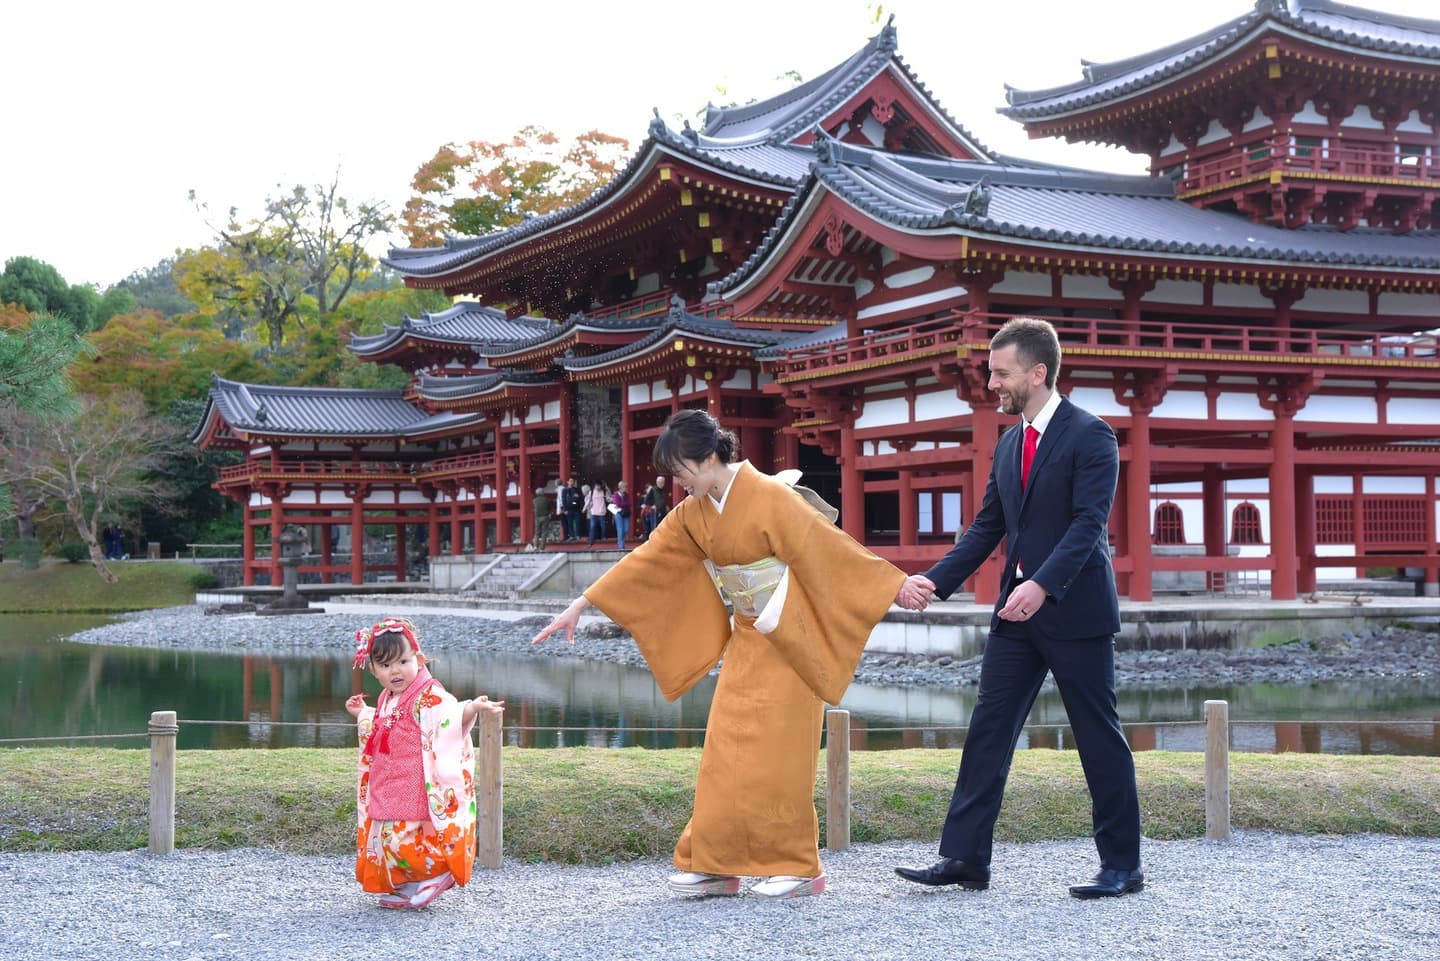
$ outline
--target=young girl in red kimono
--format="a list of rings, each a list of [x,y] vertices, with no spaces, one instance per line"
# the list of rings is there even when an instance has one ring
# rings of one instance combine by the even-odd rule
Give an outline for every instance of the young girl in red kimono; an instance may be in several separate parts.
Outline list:
[[[367,707],[363,693],[348,698],[345,708],[357,719],[360,750],[357,783],[357,846],[356,877],[366,891],[380,894],[381,908],[426,908],[448,888],[469,882],[475,854],[475,807],[471,729],[479,712],[502,713],[504,704],[484,697],[459,702],[429,674],[414,625],[404,618],[389,617],[357,633],[356,669],[367,665],[382,687],[376,708]]]
[[[655,446],[654,464],[672,476],[689,492],[640,547],[624,557],[533,639],[537,643],[562,630],[572,640],[581,613],[592,603],[633,636],[666,699],[676,699],[723,661],[708,718],[692,816],[677,843],[669,889],[685,895],[739,894],[743,875],[762,878],[749,889],[764,898],[821,894],[827,883],[818,855],[818,823],[813,796],[825,703],[839,703],[872,630],[893,603],[919,610],[926,599],[910,590],[904,573],[845,535],[815,496],[793,485],[798,474],[773,478],[734,458],[736,439],[703,410],[684,410],[672,416]]]

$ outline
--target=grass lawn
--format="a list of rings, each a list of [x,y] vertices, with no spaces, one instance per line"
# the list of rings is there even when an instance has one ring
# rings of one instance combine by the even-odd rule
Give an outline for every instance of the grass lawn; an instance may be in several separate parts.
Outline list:
[[[114,584],[105,583],[91,564],[46,560],[37,570],[24,570],[18,561],[8,560],[0,564],[0,613],[19,614],[87,614],[125,612],[185,605],[193,602],[195,589],[191,580],[203,569],[187,563],[156,561],[119,561],[108,564],[120,580]]]
[[[689,814],[700,751],[595,748],[529,749],[504,748],[504,850],[508,858],[594,864],[645,857],[667,857]],[[300,854],[339,854],[352,852],[356,825],[353,786],[355,751],[348,749],[181,751],[177,765],[176,846],[198,848],[256,847]],[[1440,758],[1237,754],[1231,756],[1232,825],[1301,835],[1370,833],[1440,837]],[[96,748],[22,748],[0,750],[0,851],[142,849],[148,842],[149,751]],[[906,839],[936,840],[953,784],[960,752],[950,750],[852,752],[852,837],[856,843]],[[1028,749],[1017,753],[996,838],[1018,842],[1090,836],[1089,802],[1075,752]],[[1144,832],[1151,839],[1194,838],[1205,831],[1203,754],[1145,751],[1136,755]],[[823,756],[815,794],[824,838]]]

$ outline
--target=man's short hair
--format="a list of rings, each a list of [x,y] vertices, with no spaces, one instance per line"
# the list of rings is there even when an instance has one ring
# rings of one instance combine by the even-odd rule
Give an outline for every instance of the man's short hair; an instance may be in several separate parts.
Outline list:
[[[990,344],[991,353],[1006,346],[1015,346],[1018,360],[1028,367],[1038,363],[1046,364],[1046,387],[1053,390],[1061,367],[1061,349],[1056,331],[1050,321],[1033,317],[1017,317],[1007,321],[992,338]]]

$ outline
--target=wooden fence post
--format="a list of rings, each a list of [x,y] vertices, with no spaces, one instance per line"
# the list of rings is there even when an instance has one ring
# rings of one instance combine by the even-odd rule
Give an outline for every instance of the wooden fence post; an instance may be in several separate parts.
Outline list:
[[[158,711],[151,714],[148,730],[150,741],[149,834],[148,850],[155,854],[171,853],[174,849],[175,823],[175,786],[176,744],[178,732],[177,715],[176,711]]]
[[[476,821],[477,861],[483,867],[500,868],[502,859],[502,838],[503,776],[501,758],[503,714],[482,711],[479,716],[480,728],[475,789],[476,793],[477,813]]]
[[[833,709],[827,711],[826,784],[826,849],[836,851],[849,850],[851,843],[850,762],[850,713],[845,710]]]
[[[1230,807],[1228,702],[1221,700],[1206,700],[1204,706],[1206,728],[1205,775],[1206,839],[1221,840],[1231,838]]]

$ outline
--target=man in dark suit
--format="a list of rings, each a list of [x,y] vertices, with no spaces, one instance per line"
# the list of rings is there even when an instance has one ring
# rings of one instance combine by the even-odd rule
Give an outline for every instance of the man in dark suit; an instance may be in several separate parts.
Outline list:
[[[1005,540],[1006,558],[1000,593],[983,657],[978,695],[963,750],[959,773],[939,846],[940,860],[928,868],[895,868],[901,878],[925,885],[956,885],[976,891],[988,887],[993,833],[1015,746],[1047,671],[1053,674],[1068,715],[1091,796],[1094,834],[1102,869],[1091,882],[1069,888],[1077,898],[1115,897],[1142,889],[1139,810],[1133,759],[1119,722],[1114,684],[1113,640],[1120,627],[1116,586],[1109,558],[1107,528],[1117,482],[1119,457],[1115,434],[1104,421],[1070,403],[1054,390],[1061,360],[1056,330],[1045,320],[1019,317],[1007,323],[991,340],[989,388],[997,394],[1004,412],[1023,418],[1000,438],[980,510],[955,546],[926,573],[909,578],[916,590],[946,598]]]

